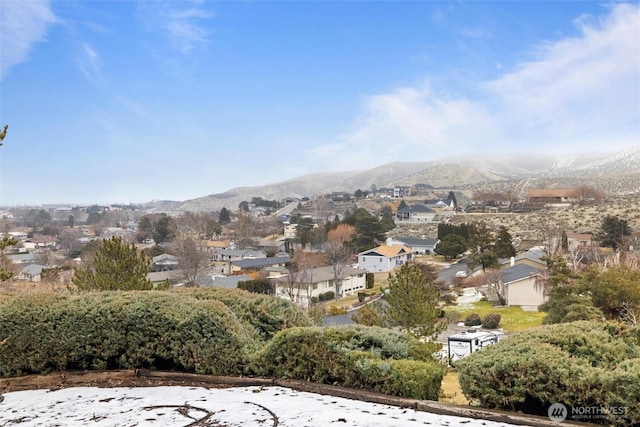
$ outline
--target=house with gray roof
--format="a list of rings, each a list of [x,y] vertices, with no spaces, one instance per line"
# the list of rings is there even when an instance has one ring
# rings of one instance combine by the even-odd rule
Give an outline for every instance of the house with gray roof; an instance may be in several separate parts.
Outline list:
[[[432,239],[427,239],[411,237],[398,237],[394,238],[389,238],[385,241],[387,245],[402,245],[408,247],[413,250],[417,254],[430,254],[434,253],[436,247],[440,240],[436,238]]]
[[[252,250],[246,249],[217,249],[217,248],[212,251],[211,260],[214,261],[220,261],[224,262],[229,261],[233,261],[249,259],[267,258],[267,253],[263,251]]]
[[[37,264],[30,264],[22,268],[17,277],[21,280],[32,282],[41,282],[42,278],[41,275],[43,270],[49,268],[45,266]]]
[[[396,224],[411,223],[409,224],[424,223],[428,223],[433,222],[436,216],[436,211],[423,204],[416,204],[414,205],[406,206],[397,210],[396,215]]]
[[[332,266],[326,266],[299,272],[294,277],[287,275],[282,277],[275,281],[275,294],[280,297],[291,300],[306,307],[310,303],[312,298],[318,298],[320,294],[336,291],[336,286],[334,272]],[[343,277],[339,285],[338,290],[339,296],[351,295],[366,289],[366,276],[367,270],[350,266],[346,266],[343,272]]]
[[[200,286],[212,287],[230,289],[236,289],[239,282],[252,280],[251,276],[245,275],[224,276],[216,275],[208,275],[202,277],[198,284]]]
[[[547,296],[539,281],[542,275],[540,270],[525,264],[519,264],[501,270],[501,276],[497,287],[507,306],[519,306],[526,310],[537,310],[539,305],[547,300]]]
[[[268,268],[279,267],[285,267],[286,263],[291,261],[290,256],[278,256],[276,257],[270,257],[251,259],[245,259],[233,261],[228,261],[223,268],[223,273],[227,275],[258,273],[264,271]]]
[[[546,252],[542,249],[537,248],[533,248],[528,251],[518,255],[510,259],[508,258],[503,258],[499,259],[499,263],[502,268],[512,267],[511,266],[524,264],[535,268],[542,269],[546,268],[547,264],[542,258],[546,256]]]
[[[152,267],[154,271],[161,271],[172,270],[178,267],[179,262],[176,256],[164,253],[159,255],[152,258]]]

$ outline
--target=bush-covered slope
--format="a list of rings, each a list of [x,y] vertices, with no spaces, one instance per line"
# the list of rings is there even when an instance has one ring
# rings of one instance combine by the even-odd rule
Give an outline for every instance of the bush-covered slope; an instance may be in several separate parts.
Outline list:
[[[256,360],[255,370],[263,375],[285,378],[308,380],[316,382],[372,389],[388,394],[411,398],[437,400],[444,372],[443,367],[431,357],[435,350],[433,344],[425,344],[406,334],[375,327],[349,326],[347,327],[319,327],[293,328],[280,332],[265,347]]]
[[[560,402],[569,408],[624,408],[625,417],[612,413],[605,423],[624,425],[640,423],[640,327],[630,327],[616,323],[583,321],[542,327],[520,333],[457,362],[460,383],[466,397],[477,400],[482,406],[522,411],[526,413],[547,415],[548,406]]]

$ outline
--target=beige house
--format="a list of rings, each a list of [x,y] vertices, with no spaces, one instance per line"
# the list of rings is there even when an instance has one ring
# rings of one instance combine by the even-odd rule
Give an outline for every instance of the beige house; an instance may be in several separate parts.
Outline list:
[[[502,270],[497,288],[504,301],[507,306],[518,306],[528,310],[537,310],[538,306],[547,300],[543,287],[536,281],[541,277],[540,270],[525,264],[519,264]]]
[[[592,249],[592,235],[579,233],[567,232],[566,235],[567,236],[568,250],[571,253],[586,251]]]
[[[286,275],[280,278],[275,283],[275,294],[280,297],[287,299],[304,306],[307,306],[312,298],[317,298],[322,294],[329,292],[335,292],[336,289],[333,270],[331,266],[327,266],[300,272],[293,277]],[[343,272],[343,278],[339,287],[339,296],[351,295],[355,293],[366,289],[366,270],[347,266]]]

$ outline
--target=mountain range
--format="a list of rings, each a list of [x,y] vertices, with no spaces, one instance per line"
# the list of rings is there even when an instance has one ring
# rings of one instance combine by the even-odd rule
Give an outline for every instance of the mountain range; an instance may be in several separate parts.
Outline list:
[[[371,169],[306,175],[277,183],[252,187],[238,187],[219,193],[183,201],[154,201],[145,204],[145,209],[166,212],[199,212],[220,210],[223,206],[234,211],[242,201],[251,201],[255,196],[267,200],[281,200],[287,198],[313,197],[318,195],[344,191],[352,193],[357,190],[370,190],[374,184],[377,188],[426,184],[443,191],[456,190],[470,194],[476,191],[502,191],[515,188],[524,193],[531,188],[564,188],[582,185],[592,186],[610,195],[640,194],[640,145],[624,151],[608,155],[594,153],[560,157],[554,156],[470,157],[427,162],[399,162],[387,163]]]

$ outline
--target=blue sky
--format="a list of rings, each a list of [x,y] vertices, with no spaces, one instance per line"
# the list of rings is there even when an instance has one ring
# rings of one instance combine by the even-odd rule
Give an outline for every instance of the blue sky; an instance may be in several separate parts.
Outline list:
[[[566,155],[589,151],[617,151],[640,145],[640,11],[638,2],[434,1],[175,1],[81,1],[1,0],[0,5],[0,125],[9,124],[9,131],[0,152],[0,205],[55,203],[134,203],[160,199],[184,200],[224,191],[237,186],[254,186],[286,180],[309,173],[363,169],[394,161],[428,161],[456,156],[540,153]]]

